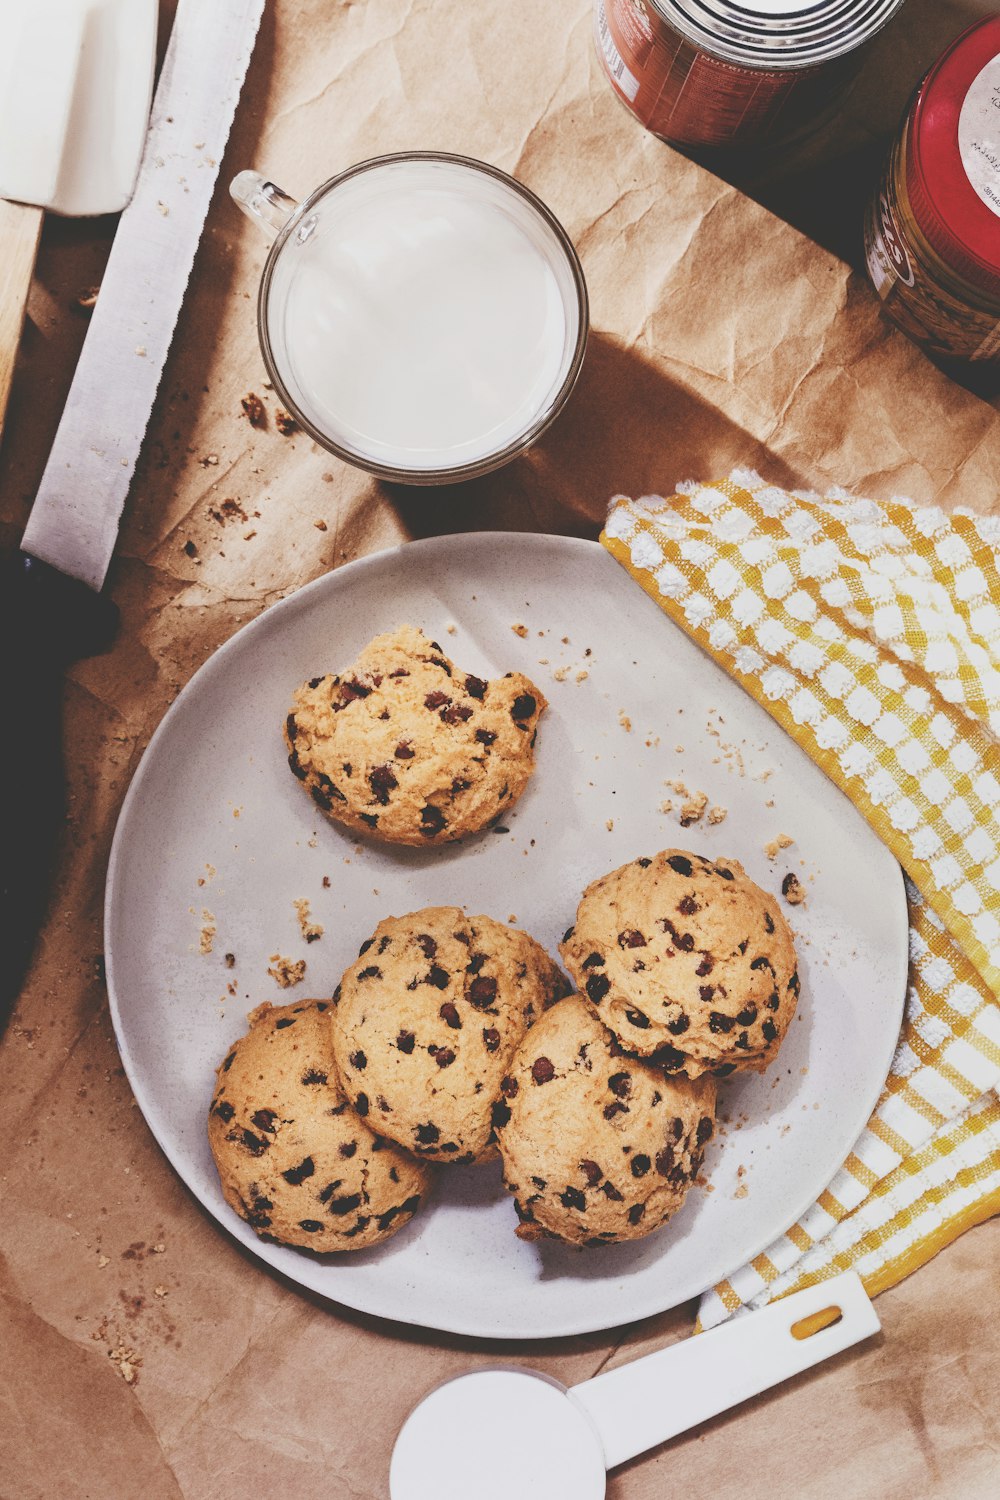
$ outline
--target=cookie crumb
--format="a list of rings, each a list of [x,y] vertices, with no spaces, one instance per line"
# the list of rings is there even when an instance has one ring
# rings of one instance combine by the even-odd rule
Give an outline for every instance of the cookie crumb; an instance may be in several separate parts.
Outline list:
[[[606,827],[608,831],[613,831],[614,825],[614,820],[610,818],[606,820]]]
[[[578,684],[588,679],[590,673],[585,669],[581,669],[576,672],[575,680]]]
[[[523,639],[528,637],[529,632],[528,627],[522,623],[515,623],[510,627],[513,633]]]
[[[763,850],[769,860],[775,860],[781,850],[791,847],[795,842],[788,834],[780,833],[775,838],[764,845]]]
[[[168,1295],[168,1288],[163,1285],[156,1285],[153,1290],[154,1296],[162,1298]]]
[[[331,885],[330,877],[326,875],[322,876],[322,887],[325,889],[329,889]]]
[[[632,724],[630,719],[623,709],[620,709],[618,717],[621,727],[627,732],[632,732]]]
[[[251,426],[255,428],[263,428],[266,423],[266,412],[262,401],[254,392],[250,392],[241,399],[241,407]]]
[[[682,827],[688,827],[692,824],[701,820],[708,803],[708,795],[702,791],[696,791],[690,795],[688,799],[681,807],[679,813],[679,820]]]
[[[132,1385],[137,1381],[138,1371],[142,1364],[142,1359],[134,1350],[121,1343],[108,1351],[108,1357],[127,1384]]]
[[[93,311],[97,303],[100,291],[100,285],[83,288],[75,295],[75,306],[82,311],[89,312]]]
[[[457,625],[452,620],[445,625],[446,633],[450,635],[455,635],[457,632]]]
[[[216,920],[213,914],[206,909],[202,910],[202,925],[199,937],[199,952],[203,955],[211,954],[217,930]]]
[[[555,681],[560,682],[564,682],[569,674],[570,668],[567,666],[561,666],[553,669],[552,675]]]
[[[236,962],[235,954],[231,952],[227,952],[224,956],[224,960],[225,966],[229,969],[234,969]]]
[[[293,905],[296,911],[302,935],[307,943],[311,943],[317,940],[323,935],[324,929],[322,925],[312,922],[308,898],[300,898],[293,901]]]
[[[721,823],[726,819],[728,810],[724,807],[716,805],[708,809],[707,821],[711,825],[717,825]]]
[[[668,798],[660,804],[660,812],[664,814],[668,814],[673,811],[674,804],[672,799]]]
[[[214,453],[210,453],[201,457],[198,461],[202,467],[213,467],[219,465],[219,459],[218,455]]]
[[[306,970],[306,963],[304,959],[294,960],[276,953],[270,956],[270,965],[267,972],[281,988],[286,989],[299,983],[304,977]]]
[[[97,1261],[98,1269],[104,1269],[110,1262],[110,1258],[104,1254],[100,1254]]]
[[[328,528],[326,521],[322,519],[317,519],[313,524],[316,529],[322,532],[326,532]]]
[[[290,436],[297,432],[299,424],[295,418],[281,408],[278,408],[275,414],[275,424],[280,434],[286,437]]]
[[[803,904],[806,899],[806,891],[794,873],[790,871],[782,880],[781,889],[783,897],[789,905],[795,906]]]
[[[741,1183],[734,1191],[733,1197],[737,1199],[745,1199],[748,1195],[748,1188],[745,1183]]]

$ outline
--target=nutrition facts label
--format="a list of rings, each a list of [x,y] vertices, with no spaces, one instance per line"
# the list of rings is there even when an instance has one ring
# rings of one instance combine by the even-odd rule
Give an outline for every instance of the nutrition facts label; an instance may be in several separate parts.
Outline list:
[[[959,121],[959,147],[963,164],[972,187],[993,213],[1000,217],[1000,57],[995,57],[983,69],[970,87],[962,108]]]
[[[596,11],[596,26],[598,42],[612,79],[630,102],[634,102],[639,88],[639,80],[630,72],[616,46],[608,25],[604,4],[604,0],[598,0]]]

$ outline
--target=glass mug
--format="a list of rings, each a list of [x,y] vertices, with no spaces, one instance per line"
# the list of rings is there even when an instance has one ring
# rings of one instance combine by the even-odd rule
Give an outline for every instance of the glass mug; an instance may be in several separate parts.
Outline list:
[[[350,464],[391,481],[426,485],[459,481],[493,471],[527,449],[561,411],[580,373],[588,334],[588,297],[581,265],[567,234],[546,206],[522,184],[488,164],[445,153],[417,152],[375,157],[336,176],[298,203],[258,173],[243,171],[230,184],[232,198],[273,242],[260,283],[257,330],[269,378],[290,413],[317,442]]]

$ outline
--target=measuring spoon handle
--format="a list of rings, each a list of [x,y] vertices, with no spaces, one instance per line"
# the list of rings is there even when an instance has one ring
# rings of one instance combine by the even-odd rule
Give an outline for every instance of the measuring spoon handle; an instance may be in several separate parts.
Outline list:
[[[693,1337],[571,1388],[567,1394],[597,1428],[609,1470],[848,1348],[878,1331],[881,1324],[856,1272],[848,1272],[781,1299],[759,1311],[736,1318],[717,1329]],[[823,1321],[823,1313],[830,1313],[829,1323],[811,1332],[806,1320]],[[835,1320],[829,1310],[840,1312]]]

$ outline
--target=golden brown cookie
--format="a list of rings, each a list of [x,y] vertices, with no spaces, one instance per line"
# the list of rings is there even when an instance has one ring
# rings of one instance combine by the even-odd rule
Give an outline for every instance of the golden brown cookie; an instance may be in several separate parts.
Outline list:
[[[461,671],[418,628],[406,626],[375,638],[342,674],[315,678],[298,690],[284,730],[290,768],[331,820],[390,843],[424,845],[457,841],[498,821],[522,794],[533,771],[536,728],[547,701],[530,679],[514,672],[489,682]]]
[[[639,858],[592,883],[582,897],[575,922],[561,945],[561,954],[576,983],[628,1051],[655,1058],[669,1070],[683,1070],[692,1078],[709,1071],[719,1078],[737,1070],[762,1071],[775,1057],[796,1009],[799,987],[793,936],[775,900],[753,883],[736,860],[720,858],[713,861],[687,851],[670,849],[649,858]]]
[[[413,1216],[428,1193],[431,1179],[428,1168],[379,1136],[353,1111],[337,1083],[329,1029],[330,1002],[308,1000],[287,1007],[260,1006],[248,1016],[249,1032],[231,1047],[217,1070],[217,1085],[208,1116],[209,1141],[227,1203],[263,1237],[320,1252],[366,1249],[389,1237]]]
[[[533,939],[486,916],[468,916],[458,907],[437,907],[382,921],[340,983],[332,1023],[334,1052],[343,1086],[357,1111],[383,1134],[421,1156],[458,1165],[495,1156],[492,1113],[503,1076],[524,1033],[552,1001],[569,988],[559,969]]]
[[[545,1235],[578,1245],[593,1246],[641,1238],[659,1227],[678,1210],[701,1167],[706,1144],[713,1134],[716,1086],[711,1078],[668,1077],[653,1063],[627,1056],[587,1003],[575,994],[554,1006],[524,1038],[501,1085],[502,1099],[495,1118],[505,1183],[515,1197],[519,1237],[533,1239]]]

